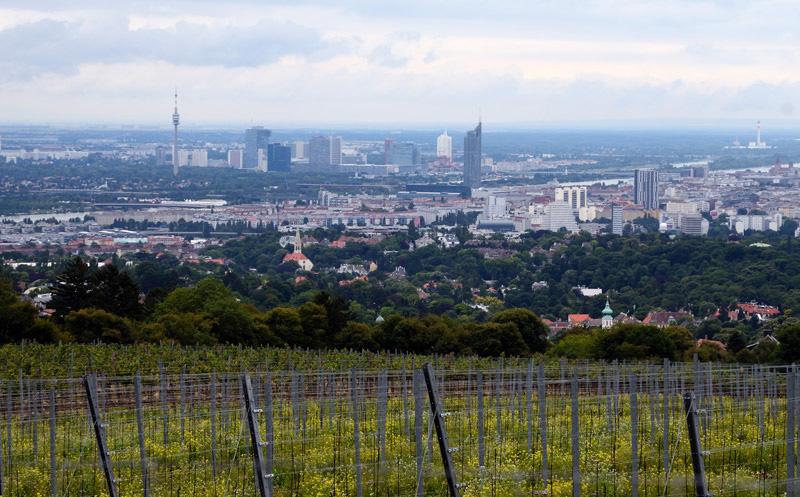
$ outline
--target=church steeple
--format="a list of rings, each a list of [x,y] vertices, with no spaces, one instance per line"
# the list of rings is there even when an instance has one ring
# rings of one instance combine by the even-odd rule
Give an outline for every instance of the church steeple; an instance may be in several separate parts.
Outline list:
[[[302,253],[302,239],[300,234],[299,227],[296,232],[295,240],[294,245],[294,253]]]
[[[610,306],[609,300],[607,298],[605,307],[602,313],[602,317],[601,322],[602,328],[606,329],[613,326],[613,312]]]

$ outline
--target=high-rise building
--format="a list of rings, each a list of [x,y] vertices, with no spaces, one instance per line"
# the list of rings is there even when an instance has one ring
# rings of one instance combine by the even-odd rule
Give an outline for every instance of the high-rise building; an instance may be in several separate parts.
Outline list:
[[[702,179],[708,178],[709,174],[709,165],[698,165],[691,167],[691,177],[696,178],[704,178]]]
[[[342,164],[342,141],[341,137],[330,137],[330,164],[333,170]]]
[[[314,172],[330,172],[331,168],[331,136],[312,136],[309,141],[309,169]]]
[[[543,229],[551,231],[558,231],[562,228],[566,228],[570,232],[578,232],[579,230],[575,217],[574,211],[568,203],[558,201],[548,203],[542,225]]]
[[[483,211],[483,218],[488,220],[502,218],[506,217],[506,197],[491,195],[488,198]]]
[[[393,145],[394,145],[393,140],[389,139],[385,139],[384,146],[384,164],[393,164],[394,160]]]
[[[573,186],[571,187],[560,187],[555,189],[555,200],[558,201],[569,203],[574,210],[578,210],[587,207],[587,187],[583,186]]]
[[[180,161],[179,163],[178,144],[178,137],[177,133],[180,120],[177,105],[177,87],[175,90],[175,103],[174,112],[172,116],[172,119],[174,127],[174,140],[172,157],[173,169],[173,174],[177,177]]]
[[[268,145],[268,171],[273,172],[289,172],[291,168],[291,147],[275,143],[273,143]]]
[[[166,152],[163,146],[158,146],[155,150],[156,165],[158,166],[162,166],[166,165]]]
[[[245,130],[245,146],[243,166],[248,169],[259,169],[259,160],[260,154],[266,156],[270,137],[272,131],[261,126],[253,126],[252,128]]]
[[[622,205],[616,204],[612,204],[611,208],[612,212],[612,233],[618,235],[622,235],[623,233],[624,218],[623,217],[623,209]]]
[[[482,124],[480,121],[477,126],[472,130],[468,131],[464,139],[464,158],[463,183],[471,188],[475,189],[480,187],[481,179],[481,150]]]
[[[243,166],[243,150],[228,150],[228,167],[237,169],[241,169]]]
[[[307,148],[308,144],[303,141],[295,141],[292,146],[292,159],[302,159],[306,158],[307,154]]]
[[[203,149],[196,149],[192,150],[180,150],[178,153],[178,167],[208,167],[207,151]]]
[[[658,171],[654,169],[635,169],[634,191],[635,203],[641,205],[647,210],[654,210],[659,208],[659,194]]]
[[[400,143],[393,143],[392,148],[393,164],[401,166],[410,166],[419,164],[419,154],[416,145],[411,142],[404,142]]]
[[[452,138],[448,135],[445,129],[444,133],[437,138],[437,157],[447,159],[447,161],[452,162]]]

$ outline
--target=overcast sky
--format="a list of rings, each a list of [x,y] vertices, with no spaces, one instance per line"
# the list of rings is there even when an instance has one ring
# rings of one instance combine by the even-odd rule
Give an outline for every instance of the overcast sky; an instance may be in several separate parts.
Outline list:
[[[161,1],[112,2],[4,0],[0,7],[0,123],[170,123],[173,87],[178,85],[180,114],[187,125],[252,123],[273,126],[373,123],[464,123],[476,120],[481,108],[484,122],[513,123],[631,119],[712,119],[769,120],[800,118],[800,8],[798,0],[746,1],[659,0],[655,1],[603,0],[438,1],[424,0],[247,2]]]

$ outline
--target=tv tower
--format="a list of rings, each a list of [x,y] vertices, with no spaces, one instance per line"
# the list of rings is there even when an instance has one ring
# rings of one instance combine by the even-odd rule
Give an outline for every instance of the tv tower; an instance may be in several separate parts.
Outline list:
[[[172,119],[174,127],[174,139],[172,159],[173,165],[173,173],[176,177],[178,173],[179,162],[178,151],[178,126],[180,121],[180,117],[178,112],[177,103],[177,96],[178,98],[177,87],[175,89],[175,105],[174,112],[172,116]]]

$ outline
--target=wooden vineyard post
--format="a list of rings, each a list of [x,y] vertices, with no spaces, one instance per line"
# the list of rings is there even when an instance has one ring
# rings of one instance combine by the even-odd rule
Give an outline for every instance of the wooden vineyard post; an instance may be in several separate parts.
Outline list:
[[[690,440],[692,463],[694,474],[696,493],[697,497],[708,497],[707,484],[698,424],[698,410],[695,405],[696,401],[694,394],[690,393],[684,393],[684,404],[687,421],[688,433]]]
[[[441,406],[438,394],[436,381],[430,363],[423,364],[423,371],[433,414],[433,421],[435,426],[449,491],[451,497],[460,497],[458,481],[449,445],[449,441],[446,428],[444,421],[445,414],[441,410]]]
[[[254,475],[256,484],[260,497],[270,497],[267,479],[273,476],[266,473],[263,454],[258,421],[257,414],[263,410],[257,409],[253,394],[251,380],[249,374],[244,374],[240,377],[244,396],[246,413],[249,428],[254,461],[253,459]]]
[[[97,444],[99,456],[104,472],[108,488],[110,497],[119,497],[111,461],[107,446],[105,435],[105,427],[100,418],[96,393],[96,377],[93,375],[86,375],[83,379],[85,389],[93,428]]]

